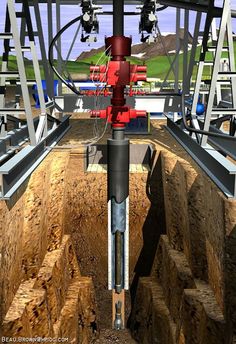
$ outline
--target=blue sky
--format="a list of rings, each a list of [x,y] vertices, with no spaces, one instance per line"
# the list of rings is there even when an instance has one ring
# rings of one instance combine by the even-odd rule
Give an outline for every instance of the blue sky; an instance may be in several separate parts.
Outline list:
[[[104,36],[112,35],[112,16],[104,16],[100,15],[99,18],[100,28],[100,32],[97,38],[98,39],[97,43],[91,43],[90,45],[86,43],[81,43],[78,38],[71,55],[71,59],[75,59],[81,52],[102,46],[104,43]],[[165,10],[157,13],[159,26],[162,33],[166,33],[175,32],[175,9],[170,7]],[[129,16],[125,18],[125,34],[128,36],[132,36],[134,43],[140,43],[140,38],[138,31],[139,16]],[[80,6],[63,6],[61,22],[62,26],[75,17],[80,14]],[[63,55],[64,57],[67,53],[76,28],[76,24],[73,27],[65,32],[62,37],[62,47]],[[47,31],[47,4],[41,4],[41,15],[43,27],[45,35],[45,41],[48,46]],[[1,0],[0,9],[0,29],[2,33],[4,31],[5,11],[5,6],[6,0]],[[190,12],[190,32],[192,32],[194,28],[195,16],[195,12]],[[125,7],[127,11],[135,10],[135,6],[130,5]],[[236,0],[231,0],[232,8],[236,9]],[[236,32],[236,19],[233,19],[233,27]],[[220,7],[222,4],[222,0],[217,0],[216,2]],[[111,6],[104,6],[104,10],[111,10]],[[54,17],[56,17],[55,12],[55,4],[53,7]],[[54,34],[56,33],[55,20],[54,21]],[[2,42],[0,42],[0,53],[2,50]],[[181,20],[183,25],[183,17]]]

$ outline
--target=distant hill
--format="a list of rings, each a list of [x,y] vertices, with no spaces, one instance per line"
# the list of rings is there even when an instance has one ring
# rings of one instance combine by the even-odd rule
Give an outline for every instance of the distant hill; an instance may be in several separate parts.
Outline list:
[[[151,43],[144,43],[136,44],[132,46],[131,55],[136,57],[142,60],[147,60],[154,57],[159,56],[166,56],[165,48],[167,52],[175,51],[176,47],[176,34],[169,34],[169,35],[158,37],[157,42]],[[104,52],[105,47],[104,46],[97,49],[91,49],[90,51],[82,52],[76,60],[77,61],[81,61],[88,58],[92,57],[97,54]],[[183,46],[184,30],[180,28],[180,43],[181,49]],[[188,43],[192,45],[193,39],[192,35],[189,32],[188,39]],[[161,42],[162,41],[164,42],[164,47]]]
[[[104,46],[96,49],[91,49],[90,51],[86,51],[82,52],[76,60],[77,61],[79,61],[92,57],[98,53],[100,53],[104,52],[105,48]]]

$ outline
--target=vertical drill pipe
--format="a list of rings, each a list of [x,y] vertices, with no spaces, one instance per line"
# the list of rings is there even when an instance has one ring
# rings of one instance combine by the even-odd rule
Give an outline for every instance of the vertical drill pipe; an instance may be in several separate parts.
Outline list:
[[[125,124],[118,121],[114,115],[114,120],[112,124],[112,138],[108,140],[107,146],[108,148],[108,171],[107,175],[108,181],[108,207],[110,214],[108,218],[110,227],[108,237],[110,241],[108,245],[110,246],[109,251],[108,266],[110,265],[111,270],[109,274],[110,279],[109,284],[113,290],[113,326],[118,330],[124,327],[124,309],[125,301],[124,290],[127,286],[128,272],[126,258],[128,254],[126,241],[128,242],[126,230],[128,226],[127,224],[128,218],[127,212],[128,208],[129,184],[129,141],[124,136]],[[125,61],[125,57],[130,54],[129,41],[131,47],[131,39],[130,41],[124,37],[124,0],[113,0],[113,37],[111,37],[111,49],[113,61]],[[116,112],[117,106],[122,108],[125,104],[124,85],[115,85],[113,88],[113,93],[111,101],[112,107],[112,111]],[[128,42],[128,50],[126,44],[122,42]]]
[[[113,35],[116,36],[123,36],[124,34],[124,0],[113,0]]]
[[[112,323],[114,328],[118,330],[124,327],[125,321],[124,316],[125,298],[124,289],[127,289],[128,285],[128,271],[126,259],[128,255],[128,240],[126,231],[128,226],[128,216],[127,212],[128,208],[129,180],[129,140],[124,138],[124,128],[113,128],[113,138],[108,140],[108,208],[110,212],[109,219],[108,237],[110,240],[108,245],[109,249],[109,278],[111,278],[109,285],[113,290],[113,319]],[[121,310],[122,317],[119,321],[116,304],[118,300],[121,302],[122,312]]]

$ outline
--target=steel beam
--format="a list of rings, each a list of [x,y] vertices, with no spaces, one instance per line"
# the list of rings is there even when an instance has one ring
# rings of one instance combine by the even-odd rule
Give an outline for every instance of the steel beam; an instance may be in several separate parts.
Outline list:
[[[232,198],[236,199],[236,166],[217,151],[213,147],[209,145],[205,147],[201,146],[175,123],[169,118],[167,118],[167,129],[190,155],[212,180],[221,190],[228,198]]]
[[[62,62],[61,58],[62,54],[61,49],[62,44],[61,43],[61,37],[59,37],[57,41],[57,49],[58,47],[57,56],[57,61],[58,71],[61,75],[62,73]],[[56,27],[58,33],[61,29],[61,7],[60,0],[56,0]],[[58,94],[59,96],[62,95],[62,81],[60,80],[58,80]]]
[[[79,4],[79,0],[60,0],[60,4],[63,5],[77,5]],[[103,5],[111,5],[113,2],[113,0],[94,0],[94,4]],[[135,5],[136,4],[138,5],[143,3],[143,1],[141,0],[124,0],[124,3],[127,4],[131,4]],[[42,3],[48,3],[48,0],[40,0],[37,2]],[[16,3],[22,3],[22,0],[16,0]],[[30,5],[33,4],[33,0],[30,0],[29,3]],[[56,0],[52,0],[52,3],[56,3]]]
[[[209,9],[208,4],[204,5],[197,3],[187,2],[183,1],[169,0],[159,0],[159,4],[177,8],[179,8],[200,12],[207,13]],[[222,15],[222,8],[218,7],[212,7],[212,15],[215,17],[221,17]]]
[[[175,92],[178,93],[179,91],[179,53],[177,53],[178,52],[179,52],[181,47],[180,44],[180,27],[181,11],[178,7],[176,10],[176,54],[177,55],[175,61],[174,65],[175,77]]]
[[[28,126],[31,145],[36,145],[36,137],[34,129],[32,112],[30,98],[27,85],[27,81],[25,69],[23,56],[21,50],[21,44],[18,27],[17,26],[17,20],[15,10],[15,5],[13,0],[8,0],[7,4],[8,6],[9,15],[11,24],[11,28],[13,36],[15,48],[16,48],[16,56],[17,62],[20,78],[22,93],[24,101],[25,112]],[[29,31],[29,26],[28,29]]]
[[[184,95],[188,94],[186,93],[187,83],[188,63],[188,47],[189,29],[189,10],[185,10],[184,13],[184,33],[183,52],[183,74],[182,91]]]
[[[0,173],[2,181],[0,187],[0,196],[2,199],[9,200],[16,193],[19,188],[26,180],[35,169],[46,156],[50,152],[50,148],[55,146],[56,143],[62,138],[69,128],[69,116],[64,116],[60,124],[54,129],[50,129],[48,136],[35,146],[28,145],[4,164],[0,168]]]
[[[229,156],[233,159],[236,160],[236,141],[224,140],[223,138],[217,137],[208,136],[208,142],[212,145],[218,150],[222,153]],[[221,134],[223,132],[214,126],[210,125],[209,131],[214,133]],[[203,123],[199,121],[199,125],[200,129],[203,129]]]

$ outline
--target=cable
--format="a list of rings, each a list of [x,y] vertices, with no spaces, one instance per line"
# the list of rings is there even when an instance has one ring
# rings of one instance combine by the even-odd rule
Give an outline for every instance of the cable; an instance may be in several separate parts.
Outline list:
[[[58,54],[60,57],[64,67],[64,70],[62,72],[64,77],[65,77],[70,80],[71,84],[73,85],[73,89],[76,89],[75,83],[74,82],[69,71],[66,68],[66,63],[64,62],[60,52],[57,45],[55,43],[54,45],[57,50]]]
[[[94,106],[95,110],[99,108],[99,102],[97,102],[101,99],[99,97],[101,94],[103,89],[105,89],[105,87],[100,90],[98,89],[99,85],[99,83],[96,84],[94,81],[94,69],[93,72],[91,80],[96,88],[96,95],[94,99]],[[101,138],[101,135],[99,138],[99,133],[97,120],[98,118],[96,114],[94,125],[94,134],[96,139],[100,140],[104,135],[103,133]],[[109,51],[108,55],[108,59],[105,72],[103,78],[100,82],[101,83],[103,83],[105,81],[108,70],[111,57],[111,53]],[[111,47],[110,45],[102,54],[98,60],[95,66],[95,68],[97,67],[99,63],[102,58]]]
[[[73,92],[78,95],[81,95],[81,92],[76,88],[74,83],[72,79],[70,77],[72,85],[66,81],[63,77],[58,71],[53,64],[52,51],[53,53],[53,47],[56,46],[55,43],[60,36],[71,26],[77,22],[81,20],[82,16],[80,15],[72,20],[63,27],[55,36],[51,42],[49,48],[49,62],[50,66],[59,79]],[[99,137],[99,134],[97,124],[97,117],[94,124],[94,135],[95,135],[92,139],[79,143],[88,147],[96,143],[100,140],[102,139],[105,134],[108,124],[108,116],[107,118],[104,129],[101,135]],[[103,55],[110,49],[110,45],[103,53],[100,57],[96,64],[97,66]],[[97,89],[98,85],[95,84],[93,80],[92,80]],[[96,94],[96,100],[98,100],[98,94]],[[105,74],[106,74],[108,69],[108,64],[106,70]],[[95,107],[99,106],[95,103]],[[70,76],[69,72],[67,72],[69,76]],[[65,77],[65,73],[63,72],[63,73]]]
[[[89,147],[93,145],[103,138],[106,132],[108,124],[108,117],[107,115],[106,122],[104,128],[104,129],[101,135],[99,135],[99,129],[98,131],[97,121],[98,117],[96,116],[93,129],[94,133],[94,137],[92,139],[79,143],[88,147]],[[106,68],[103,79],[100,83],[104,81],[106,77],[107,72],[109,67],[109,63],[111,58],[111,54],[109,52],[108,56],[108,60]],[[94,104],[95,110],[98,109],[98,103],[99,97],[98,99],[99,93],[97,92],[96,93],[96,95],[94,99]],[[96,67],[102,58],[110,48],[112,46],[109,46],[101,55],[96,63],[95,67]],[[94,75],[94,73],[93,71],[92,78],[92,83],[93,81],[95,88],[96,86],[96,91],[99,91],[98,90],[98,88],[99,84],[96,84],[93,79]],[[102,90],[101,89],[100,93],[101,95]]]
[[[189,131],[190,132],[196,133],[208,136],[216,137],[228,140],[235,141],[236,141],[236,137],[229,136],[229,135],[214,133],[203,130],[197,129],[192,128],[188,126],[187,121],[186,115],[185,112],[185,101],[184,96],[183,94],[181,98],[182,106],[182,114],[183,122],[185,129]]]
[[[96,63],[94,67],[96,67],[97,67],[102,57],[105,56],[106,52],[111,48],[111,44],[101,55]],[[94,81],[94,74],[95,68],[93,70],[92,77],[91,79],[94,84],[94,86],[98,87],[97,86]],[[107,68],[105,72],[106,75],[108,68],[108,67]],[[109,55],[110,57],[110,52]]]
[[[164,5],[156,9],[156,12],[158,12],[163,10],[169,7],[166,5]]]
[[[140,13],[138,12],[124,12],[125,17],[127,14],[127,16],[140,15]],[[113,15],[113,12],[111,11],[107,11],[103,12],[97,14],[99,15]]]
[[[78,95],[82,94],[80,93],[81,92],[77,90],[77,88],[72,85],[65,80],[57,70],[53,64],[53,58],[52,56],[53,48],[57,39],[71,26],[82,19],[82,16],[80,15],[72,20],[68,23],[60,30],[57,33],[51,42],[49,48],[49,62],[50,66],[59,79],[73,92]]]

